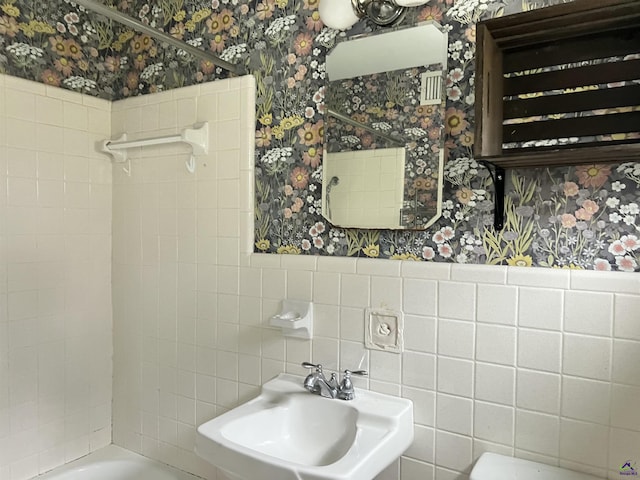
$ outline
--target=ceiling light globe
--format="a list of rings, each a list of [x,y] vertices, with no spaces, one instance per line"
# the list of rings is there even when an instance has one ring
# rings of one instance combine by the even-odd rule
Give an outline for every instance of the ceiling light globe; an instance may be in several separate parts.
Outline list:
[[[318,8],[321,20],[328,27],[339,30],[346,30],[352,27],[359,19],[352,6],[351,0],[320,0]]]

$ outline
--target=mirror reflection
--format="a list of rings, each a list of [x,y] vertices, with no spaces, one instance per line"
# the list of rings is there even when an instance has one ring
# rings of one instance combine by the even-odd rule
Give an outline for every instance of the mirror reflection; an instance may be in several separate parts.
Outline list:
[[[443,165],[442,140],[445,95],[443,82],[447,51],[447,36],[436,22],[429,22],[417,26],[360,37],[339,44],[327,57],[327,74],[329,78],[325,101],[326,107],[323,171],[323,214],[332,224],[343,227],[387,229],[424,229],[440,216]]]

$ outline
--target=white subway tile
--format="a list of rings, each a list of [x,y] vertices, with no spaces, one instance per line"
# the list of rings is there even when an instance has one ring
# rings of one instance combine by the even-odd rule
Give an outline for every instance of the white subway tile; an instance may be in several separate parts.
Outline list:
[[[265,298],[278,300],[286,298],[286,271],[278,269],[264,268],[262,276],[262,291]]]
[[[510,267],[507,274],[507,284],[512,285],[546,288],[568,289],[570,282],[569,270],[556,269],[534,268]]]
[[[338,305],[340,297],[340,276],[338,273],[328,272],[315,272],[313,275],[313,301],[316,303]]]
[[[459,264],[453,264],[451,267],[451,280],[462,282],[470,282],[486,284],[506,284],[507,276],[508,267],[503,266],[487,265]]]
[[[313,296],[313,273],[309,271],[290,270],[287,274],[287,298],[296,300],[311,301]]]
[[[472,462],[472,441],[470,437],[464,436],[442,431],[436,431],[436,465],[460,472],[467,471],[470,469]],[[460,478],[457,474],[456,478]]]
[[[506,365],[510,366],[515,364],[516,352],[516,328],[507,326],[483,324],[478,324],[476,328],[476,352],[475,359],[481,361]]]
[[[286,350],[286,362],[299,365],[303,362],[312,359],[312,344],[311,340],[288,337],[285,338]],[[324,359],[313,359],[317,363],[321,363],[325,361]],[[327,359],[326,363],[328,365],[332,364],[332,359]]]
[[[315,338],[312,345],[312,352],[311,357],[314,362],[322,364],[324,368],[333,371],[341,371],[339,361],[340,343],[338,339],[322,338]]]
[[[402,370],[402,356],[398,354],[374,350],[370,350],[370,361],[369,374],[372,379],[382,381],[401,384]],[[342,367],[353,370],[361,367],[355,365],[351,367],[346,366],[352,362],[346,362],[341,358]]]
[[[80,104],[70,103],[65,103],[63,107],[63,127],[82,131],[86,131],[88,123],[88,110],[86,106]]]
[[[613,342],[613,371],[612,378],[614,382],[640,386],[640,342],[634,341],[628,341],[615,339]]]
[[[216,378],[216,404],[217,404],[228,409],[234,408],[238,403],[238,383],[236,382],[220,378]]]
[[[35,121],[36,111],[35,107],[38,96],[30,92],[9,89],[6,92],[5,114],[10,118],[16,118],[31,122]]]
[[[250,261],[252,268],[279,268],[281,263],[281,259],[285,256],[282,255],[270,254],[252,253]]]
[[[217,301],[217,316],[219,320],[231,323],[239,323],[239,298],[236,293],[234,294],[229,294],[219,293]]]
[[[42,152],[37,152],[37,175],[38,179],[57,180],[61,181],[64,180],[64,156],[61,154]]]
[[[518,410],[516,414],[515,447],[521,449],[553,457],[557,457],[559,452],[559,446],[560,424],[558,417],[537,413]]]
[[[315,256],[301,255],[283,255],[281,259],[281,264],[282,268],[289,270],[301,270],[312,271],[316,270],[316,266],[317,260]]]
[[[405,278],[421,278],[435,280],[446,280],[450,279],[451,273],[451,265],[447,263],[435,262],[425,262],[405,261],[401,261],[401,275]]]
[[[435,472],[433,463],[428,463],[405,457],[400,457],[401,478],[411,480],[409,479],[418,478],[426,480],[433,480]],[[384,480],[390,480],[398,478],[395,468],[397,462],[394,462],[375,479]]]
[[[414,426],[414,440],[411,446],[403,454],[414,459],[432,463],[434,461],[435,449],[435,430],[432,428],[419,425]],[[425,478],[423,477],[414,477],[417,478]],[[405,470],[403,466],[403,473]]]
[[[262,303],[260,297],[243,297],[245,296],[239,298],[239,323],[243,325],[258,326],[261,324],[262,314]]]
[[[358,258],[356,262],[356,270],[358,274],[381,276],[389,276],[396,277],[400,276],[401,266],[402,262],[367,258],[366,258]]]
[[[515,404],[515,395],[516,373],[515,368],[477,362],[475,368],[475,399],[512,406]]]
[[[183,128],[190,127],[195,124],[196,120],[196,98],[181,98],[177,103],[177,122],[179,126]]]
[[[560,372],[562,353],[562,335],[558,332],[544,331],[524,329],[519,329],[518,338],[518,366],[521,367],[552,372]]]
[[[435,316],[437,309],[437,282],[429,280],[415,279],[403,279],[403,309],[404,313],[410,313],[414,314]]]
[[[497,443],[511,446],[514,442],[514,409],[510,407],[476,401],[474,407],[474,437]]]
[[[239,382],[257,386],[261,384],[261,364],[260,357],[255,355],[240,354],[238,361],[238,372]]]
[[[636,296],[616,294],[614,302],[614,336],[618,338],[630,340],[640,340],[640,296]]]
[[[239,179],[223,179],[217,181],[215,187],[217,190],[217,203],[208,205],[212,208],[218,207],[224,209],[239,210],[240,201],[239,200]],[[199,188],[198,193],[198,202],[200,206],[203,192]],[[207,193],[212,196],[216,193],[216,189]],[[202,182],[198,182],[200,188]]]
[[[475,284],[468,283],[446,282],[439,282],[438,287],[438,315],[441,317],[464,320],[475,320],[476,302],[476,288]]]
[[[603,424],[608,424],[609,420],[610,404],[610,384],[606,382],[595,381],[573,377],[566,376],[563,378],[562,391],[562,405],[561,416],[588,422]]]
[[[274,329],[263,329],[262,334],[262,354],[263,358],[274,360],[284,361],[285,357],[285,340],[280,330]],[[281,369],[278,373],[282,373]]]
[[[593,335],[611,336],[612,332],[613,318],[613,295],[593,292],[577,292],[572,291],[566,292],[565,299],[565,316],[564,327],[565,331]]]
[[[233,149],[231,150],[218,151],[217,154],[218,161],[216,163],[216,178],[221,179],[240,179],[240,149]]]
[[[563,300],[563,291],[559,290],[536,288],[520,288],[519,293],[519,303],[518,322],[519,326],[539,329],[560,330],[562,326]]]
[[[365,349],[363,345],[351,342],[340,341],[340,360],[341,370],[347,369],[351,370],[358,369],[369,371],[370,361],[370,351]],[[370,377],[356,376],[352,378],[352,380],[355,386],[359,388],[369,389]],[[394,383],[396,382],[391,382],[383,381],[386,383]],[[353,365],[358,365],[354,369]],[[376,379],[372,379],[371,380],[376,381]]]
[[[393,310],[400,311],[402,307],[402,286],[403,282],[400,278],[373,276],[371,279],[371,294],[370,305],[375,308],[385,308]]]
[[[517,287],[499,285],[489,285],[479,284],[477,292],[477,310],[476,317],[478,322],[492,323],[496,323],[508,325],[515,325],[517,320],[518,291]]]
[[[402,356],[402,384],[418,388],[427,389],[435,389],[436,363],[436,359],[435,355],[415,352],[404,352]]]
[[[579,376],[599,380],[609,380],[611,377],[611,358],[612,340],[607,338],[593,337],[570,334],[565,334],[564,338],[563,359],[563,367],[562,372],[565,374]]]
[[[341,289],[340,302],[341,306],[360,307],[366,307],[370,305],[370,278],[367,276],[344,274],[342,274],[340,284]]]
[[[11,89],[18,90],[36,95],[47,95],[49,90],[53,90],[65,93],[77,101],[81,98],[80,94],[59,88],[46,86],[38,82],[28,80],[15,76],[7,75],[3,75],[5,81],[5,85],[7,89],[7,96],[12,94]]]
[[[620,272],[582,271],[574,270],[571,273],[571,289],[576,290],[586,290],[600,292],[640,294],[640,278],[633,273]]]
[[[431,353],[436,353],[436,327],[437,323],[435,318],[412,315],[406,315],[404,318],[404,350]]]
[[[317,259],[318,263],[317,265],[318,271],[334,272],[339,273],[356,273],[356,258],[321,256]]]
[[[438,324],[438,354],[469,359],[473,359],[474,355],[475,329],[475,325],[470,322],[439,319]]]
[[[436,417],[437,429],[464,435],[471,435],[473,428],[473,401],[469,399],[437,393]]]
[[[562,418],[560,430],[560,458],[576,462],[582,465],[589,465],[602,468],[606,468],[607,464],[608,448],[608,436],[609,430],[608,426],[582,422]]]
[[[341,307],[339,315],[340,317],[340,338],[345,340],[364,343],[365,333],[364,310],[363,308]]]
[[[611,388],[611,426],[627,429],[640,432],[640,410],[638,407],[638,400],[640,393],[640,388],[635,386],[630,386],[613,384]]]
[[[18,149],[34,149],[34,139],[37,139],[37,123],[16,119],[12,119],[11,121],[7,121],[5,126],[6,136],[6,143],[7,147],[14,147]]]
[[[472,398],[473,394],[474,363],[470,361],[439,356],[437,362],[437,390],[440,392]]]
[[[435,424],[435,412],[436,396],[435,392],[403,386],[402,387],[402,397],[412,400],[414,411],[414,422],[419,425],[434,426]]]
[[[240,289],[239,291],[240,295],[252,297],[260,297],[262,289],[262,271],[259,269],[244,267],[240,267]]]
[[[4,177],[4,175],[11,177],[21,177],[27,179],[32,179],[36,178],[38,152],[28,150],[14,149],[8,149],[6,159],[6,170],[2,172]]]

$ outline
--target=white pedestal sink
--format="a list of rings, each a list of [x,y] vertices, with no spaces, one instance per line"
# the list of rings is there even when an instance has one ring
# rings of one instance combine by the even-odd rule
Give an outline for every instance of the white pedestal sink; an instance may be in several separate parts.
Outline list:
[[[199,456],[237,479],[248,480],[276,479],[281,480],[371,480],[405,451],[413,440],[413,406],[410,400],[358,389],[355,399],[348,401],[324,398],[310,393],[303,388],[303,377],[282,374],[263,385],[261,393],[258,397],[198,427],[195,450]]]

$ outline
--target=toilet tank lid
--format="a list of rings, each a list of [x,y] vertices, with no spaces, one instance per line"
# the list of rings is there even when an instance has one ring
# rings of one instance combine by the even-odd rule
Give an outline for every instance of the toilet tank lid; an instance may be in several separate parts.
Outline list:
[[[479,458],[470,475],[470,480],[585,480],[602,480],[597,477],[582,473],[522,459],[491,453],[485,453]]]

